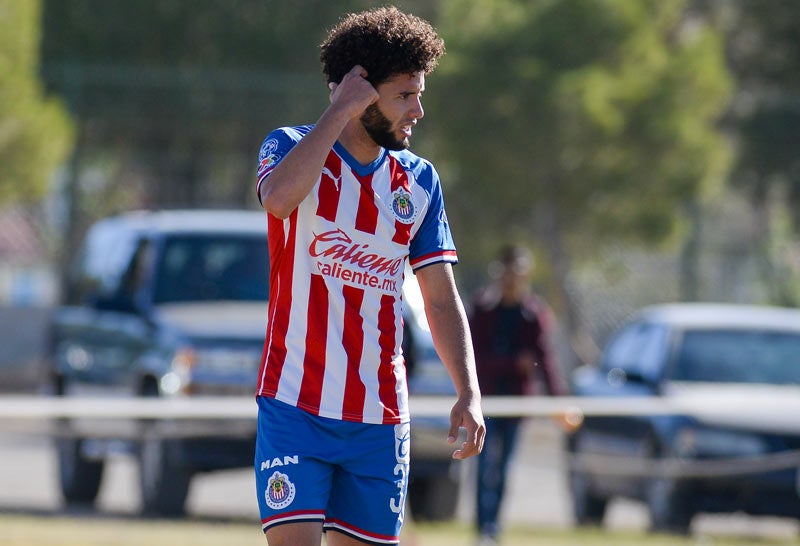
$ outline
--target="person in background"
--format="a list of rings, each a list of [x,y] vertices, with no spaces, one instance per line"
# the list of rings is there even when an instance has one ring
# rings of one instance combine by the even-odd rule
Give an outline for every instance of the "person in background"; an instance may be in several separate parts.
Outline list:
[[[479,290],[474,298],[469,320],[475,354],[480,389],[483,395],[566,394],[566,389],[550,346],[552,317],[549,308],[530,288],[530,276],[533,264],[530,253],[520,246],[506,246],[489,269],[493,282]],[[488,417],[485,422],[487,430],[484,448],[478,459],[476,501],[476,526],[481,546],[496,544],[500,532],[499,515],[506,484],[508,465],[516,444],[522,417]]]

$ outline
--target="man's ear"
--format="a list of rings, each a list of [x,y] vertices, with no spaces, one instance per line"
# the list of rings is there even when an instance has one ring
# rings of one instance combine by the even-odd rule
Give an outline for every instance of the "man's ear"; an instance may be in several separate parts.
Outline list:
[[[338,85],[334,82],[329,82],[328,85],[329,90],[330,90],[329,99],[332,103],[333,99],[333,94]]]

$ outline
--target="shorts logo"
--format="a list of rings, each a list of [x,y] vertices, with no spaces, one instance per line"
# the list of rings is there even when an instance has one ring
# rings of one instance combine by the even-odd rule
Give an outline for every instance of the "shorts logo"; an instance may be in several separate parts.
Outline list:
[[[267,488],[265,492],[265,499],[266,503],[271,509],[276,510],[282,509],[290,505],[293,501],[295,497],[295,485],[289,479],[288,475],[275,471],[269,479]]]
[[[410,455],[410,440],[411,436],[410,431],[410,427],[408,423],[395,425],[395,449],[396,461],[399,463],[409,463]]]
[[[411,194],[402,188],[398,188],[395,192],[392,193],[392,210],[397,220],[405,224],[410,224],[416,219],[417,213],[416,209],[411,199]]]
[[[299,455],[294,455],[292,456],[284,456],[282,460],[280,457],[275,457],[269,461],[269,459],[265,460],[260,463],[260,470],[263,471],[272,468],[272,467],[293,465],[299,464]]]

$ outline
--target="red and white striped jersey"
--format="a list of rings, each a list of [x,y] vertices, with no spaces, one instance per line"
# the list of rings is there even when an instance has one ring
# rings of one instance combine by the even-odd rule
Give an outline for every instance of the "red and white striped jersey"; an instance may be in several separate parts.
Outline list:
[[[402,350],[402,282],[407,258],[414,270],[433,263],[457,261],[456,254],[445,213],[438,173],[431,164],[408,151],[385,151],[372,163],[362,167],[338,142],[329,154],[318,180],[305,200],[284,220],[268,214],[268,232],[271,267],[268,327],[256,395],[272,397],[323,417],[359,422],[394,424],[409,421],[407,381]],[[304,126],[276,129],[264,141],[259,156],[258,189],[278,163],[312,127]]]

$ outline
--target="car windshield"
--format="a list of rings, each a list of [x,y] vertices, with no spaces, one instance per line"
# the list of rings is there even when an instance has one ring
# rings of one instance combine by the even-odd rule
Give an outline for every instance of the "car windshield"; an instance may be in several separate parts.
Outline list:
[[[155,280],[154,303],[187,302],[199,302],[223,300],[246,301],[266,301],[268,297],[268,245],[265,237],[224,235],[171,236],[165,242]]]
[[[683,337],[673,374],[673,379],[685,381],[736,383],[800,384],[800,334],[789,332],[725,330],[687,331]]]

